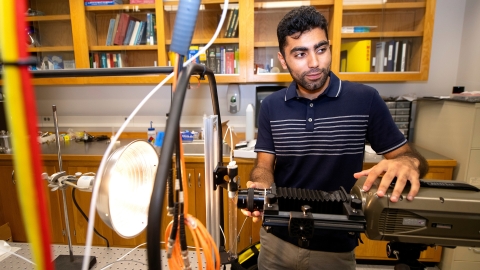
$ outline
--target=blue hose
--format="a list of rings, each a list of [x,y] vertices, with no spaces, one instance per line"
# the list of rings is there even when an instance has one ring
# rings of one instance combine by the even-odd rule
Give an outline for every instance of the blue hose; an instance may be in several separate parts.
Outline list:
[[[172,41],[171,46],[169,50],[184,56],[189,54],[188,53],[194,31],[199,9],[201,0],[183,0],[180,1],[174,27]]]

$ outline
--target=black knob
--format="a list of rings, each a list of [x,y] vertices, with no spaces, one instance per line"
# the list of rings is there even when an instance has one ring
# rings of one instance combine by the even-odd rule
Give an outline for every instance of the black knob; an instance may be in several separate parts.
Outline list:
[[[352,199],[350,204],[353,209],[360,210],[362,209],[362,202],[361,200],[357,198],[354,198]]]

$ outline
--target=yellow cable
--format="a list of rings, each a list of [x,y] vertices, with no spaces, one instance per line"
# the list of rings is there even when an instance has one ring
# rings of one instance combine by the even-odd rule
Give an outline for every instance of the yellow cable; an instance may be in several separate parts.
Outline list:
[[[13,116],[12,121],[8,121],[9,127],[12,134],[12,145],[15,150],[14,157],[14,166],[18,179],[22,180],[17,182],[17,192],[19,196],[22,210],[22,215],[26,229],[28,238],[31,245],[33,256],[37,269],[45,269],[45,265],[50,262],[46,263],[41,241],[39,213],[30,209],[35,209],[35,194],[32,189],[35,188],[33,179],[35,179],[33,171],[32,157],[29,147],[29,135],[25,113],[25,108],[23,103],[22,86],[22,82],[19,68],[15,66],[4,65],[3,75],[4,83],[4,89],[6,97],[6,114]],[[15,7],[16,1],[10,0],[3,0],[0,6],[0,48],[2,51],[2,57],[5,62],[15,63],[19,60],[18,46],[16,28]]]

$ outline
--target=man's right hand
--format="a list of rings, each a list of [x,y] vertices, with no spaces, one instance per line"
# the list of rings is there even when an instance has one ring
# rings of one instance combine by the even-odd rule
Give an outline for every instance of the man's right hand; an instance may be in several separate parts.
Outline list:
[[[241,209],[242,213],[247,216],[252,218],[253,221],[256,222],[262,219],[263,212],[259,211],[255,211],[251,212],[246,209]],[[249,188],[265,189],[270,188],[263,185],[261,184],[263,183],[249,181],[246,183],[246,187]]]

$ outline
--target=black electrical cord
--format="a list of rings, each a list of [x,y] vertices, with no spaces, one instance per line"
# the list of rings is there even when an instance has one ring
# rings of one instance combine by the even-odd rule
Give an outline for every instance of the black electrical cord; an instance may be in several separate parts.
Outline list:
[[[74,204],[83,217],[86,219],[86,220],[88,224],[89,220],[88,218],[81,208],[78,204],[75,197],[75,192],[76,188],[72,188],[72,199],[74,203]],[[110,247],[108,239],[106,238],[102,235],[94,228],[94,232],[100,237],[106,241],[107,248]]]
[[[171,106],[165,129],[165,134],[154,185],[151,198],[148,216],[147,235],[147,254],[149,269],[161,269],[160,242],[160,232],[162,212],[162,207],[164,198],[166,182],[172,163],[172,156],[175,145],[175,141],[178,136],[178,128],[182,111],[189,79],[192,74],[198,74],[202,76],[206,75],[208,77],[212,102],[214,113],[218,118],[219,125],[218,130],[219,138],[222,138],[222,134],[220,113],[216,83],[214,73],[203,65],[191,63],[181,72]],[[223,153],[222,144],[222,140],[219,140],[218,152],[220,163],[222,162]]]

